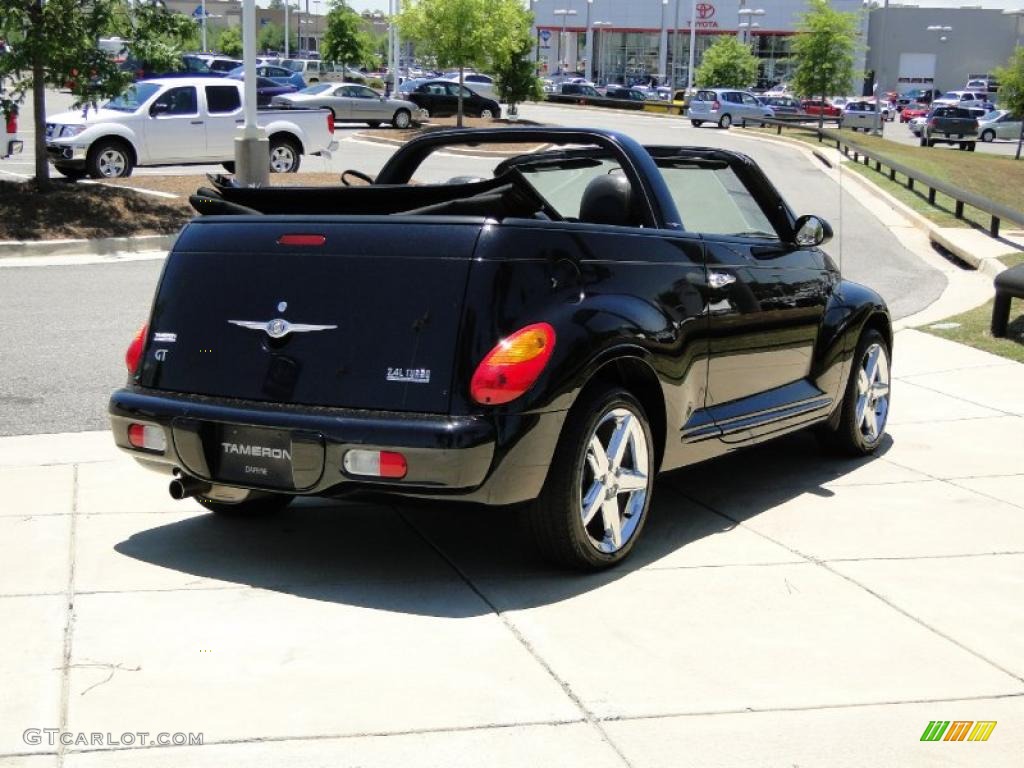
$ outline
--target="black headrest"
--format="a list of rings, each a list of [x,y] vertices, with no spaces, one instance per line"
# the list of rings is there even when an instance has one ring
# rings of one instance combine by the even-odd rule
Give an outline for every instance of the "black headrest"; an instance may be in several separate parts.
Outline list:
[[[605,174],[594,178],[588,184],[583,194],[580,206],[579,221],[588,223],[623,226],[631,226],[637,224],[633,199],[632,186],[628,178],[621,174]]]

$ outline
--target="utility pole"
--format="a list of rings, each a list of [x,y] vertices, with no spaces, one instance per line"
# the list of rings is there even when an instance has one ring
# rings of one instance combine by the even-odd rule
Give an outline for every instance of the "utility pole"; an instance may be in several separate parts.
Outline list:
[[[257,124],[256,28],[255,0],[244,0],[242,23],[244,81],[243,79],[244,107],[244,124],[240,136],[235,137],[235,159],[237,180],[243,187],[266,186],[269,182],[269,142],[264,132]]]
[[[694,80],[695,55],[696,39],[696,16],[697,0],[692,0],[690,23],[689,58],[688,62],[687,89],[689,91],[693,88]]]
[[[290,58],[290,41],[289,16],[290,0],[285,0],[284,5],[284,56],[286,59]]]

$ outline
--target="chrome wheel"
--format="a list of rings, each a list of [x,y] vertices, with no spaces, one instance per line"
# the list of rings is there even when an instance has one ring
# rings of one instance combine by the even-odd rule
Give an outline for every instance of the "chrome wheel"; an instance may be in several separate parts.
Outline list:
[[[480,114],[480,118],[489,119],[493,117],[492,111],[488,109],[483,109]]]
[[[270,155],[270,171],[276,173],[287,173],[292,172],[296,165],[296,154],[294,148],[287,144],[277,144],[271,148]]]
[[[884,347],[878,343],[874,343],[866,349],[857,380],[857,395],[855,421],[865,441],[870,444],[876,443],[884,432],[889,408],[890,384],[890,376],[888,355]]]
[[[580,499],[579,510],[583,526],[591,545],[600,552],[610,554],[617,552],[630,541],[638,527],[644,512],[651,481],[651,470],[647,440],[638,415],[626,408],[620,407],[608,412],[597,424],[590,437],[580,479]]]
[[[398,129],[404,129],[408,128],[411,122],[411,118],[409,112],[405,110],[399,110],[395,115],[393,121],[394,127]]]
[[[96,160],[97,168],[101,176],[105,178],[117,178],[123,176],[128,165],[127,157],[123,151],[112,147],[105,149],[99,153]]]

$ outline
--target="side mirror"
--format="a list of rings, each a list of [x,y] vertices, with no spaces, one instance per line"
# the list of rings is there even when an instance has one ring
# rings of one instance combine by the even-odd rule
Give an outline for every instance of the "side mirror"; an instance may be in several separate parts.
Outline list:
[[[165,102],[160,102],[158,101],[153,104],[150,109],[150,115],[155,117],[156,116],[170,112],[171,107],[169,103]]]
[[[828,222],[821,218],[813,215],[805,215],[798,218],[794,225],[794,243],[801,247],[814,247],[822,245],[830,240],[834,233]]]

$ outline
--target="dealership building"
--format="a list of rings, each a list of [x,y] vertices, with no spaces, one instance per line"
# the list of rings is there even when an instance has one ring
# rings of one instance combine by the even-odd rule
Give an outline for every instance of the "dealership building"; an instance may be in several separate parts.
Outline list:
[[[577,71],[598,83],[655,83],[684,87],[691,67],[698,68],[704,51],[723,35],[734,35],[749,43],[759,62],[758,85],[787,81],[792,73],[791,44],[808,3],[799,0],[531,0],[535,21],[535,56],[541,76]],[[963,86],[969,74],[982,74],[1007,61],[1020,37],[1021,16],[1006,12],[1024,4],[1024,0],[989,0],[963,8],[946,0],[919,0],[913,6],[878,0],[830,0],[837,11],[861,13],[861,39],[855,59],[855,77],[849,92],[860,92],[876,71],[884,89],[926,87],[930,81],[943,90]]]

